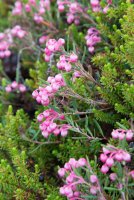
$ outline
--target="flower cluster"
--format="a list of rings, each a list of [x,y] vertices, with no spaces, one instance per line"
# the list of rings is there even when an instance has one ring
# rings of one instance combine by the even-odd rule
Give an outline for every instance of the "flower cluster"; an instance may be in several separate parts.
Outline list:
[[[77,1],[71,2],[67,0],[57,0],[57,3],[59,12],[63,12],[65,9],[65,7],[68,7],[67,20],[67,21],[69,24],[74,23],[77,25],[78,25],[80,21],[80,17],[79,14],[84,12],[83,8],[82,7]]]
[[[13,83],[7,85],[5,89],[7,93],[8,92],[9,93],[13,91],[17,91],[15,90],[22,92],[22,93],[26,91],[26,86],[20,83],[18,83],[15,81],[11,82]]]
[[[60,134],[63,138],[64,137],[67,135],[69,127],[70,129],[71,127],[67,124],[61,124],[61,125],[56,123],[55,121],[60,121],[65,119],[64,115],[62,114],[60,114],[52,109],[47,109],[49,110],[45,110],[42,114],[41,112],[37,117],[37,120],[41,123],[40,126],[40,130],[42,131],[42,135],[47,139],[50,134],[54,134],[56,136]],[[45,121],[42,120],[46,119],[45,120]]]
[[[4,33],[0,33],[0,57],[1,59],[7,57],[9,57],[11,54],[10,48],[13,44],[14,40],[12,40],[16,37],[20,39],[22,39],[27,34],[26,31],[23,30],[21,26],[17,25],[11,29],[7,29]]]
[[[48,11],[50,8],[50,0],[41,0],[38,2],[35,0],[27,0],[29,1],[25,4],[24,5],[21,1],[17,1],[16,0],[15,5],[12,11],[12,15],[21,15],[23,14],[23,10],[24,11],[33,15],[33,18],[36,23],[38,23],[38,24],[43,22],[43,16],[47,9]]]
[[[57,68],[60,70],[65,70],[67,72],[71,71],[72,66],[71,63],[76,63],[78,60],[78,56],[75,54],[73,53],[68,56],[64,55],[62,55],[60,57],[60,59],[57,64]]]
[[[58,74],[54,77],[48,77],[47,82],[49,84],[44,86],[46,87],[40,87],[32,93],[33,98],[35,98],[38,103],[40,103],[45,106],[48,106],[50,102],[50,98],[53,98],[55,93],[61,88],[61,87],[66,85],[64,80],[61,74]]]
[[[24,30],[23,30],[21,26],[17,25],[11,29],[11,33],[13,37],[18,37],[20,39],[24,38],[26,36],[27,32]]]
[[[117,129],[115,130],[113,130],[111,134],[112,136],[112,138],[122,140],[123,140],[125,137],[127,141],[133,140],[132,139],[134,135],[134,132],[133,134],[132,130]]]
[[[108,10],[110,5],[112,4],[112,0],[107,0],[107,4],[102,10],[102,8],[100,4],[100,0],[90,0],[90,2],[93,12],[101,12],[106,13]]]
[[[21,1],[16,1],[13,9],[12,12],[13,15],[21,15],[22,13],[22,9],[23,7]]]
[[[63,178],[64,176],[65,178],[65,182],[64,186],[60,188],[60,193],[65,196],[69,199],[72,200],[78,199],[82,196],[80,195],[84,195],[82,190],[81,191],[80,186],[82,188],[83,184],[87,184],[90,188],[90,194],[95,195],[97,195],[97,193],[100,193],[100,187],[99,182],[97,177],[92,171],[91,166],[90,166],[85,158],[81,158],[78,160],[73,159],[75,158],[70,158],[69,162],[65,163],[64,168],[60,168],[58,171],[59,176]],[[81,175],[77,175],[77,172],[75,171],[79,170],[79,174],[80,174],[80,169],[82,173],[83,168],[82,170],[83,167],[88,168],[90,175],[88,179],[89,180],[88,183],[86,181]],[[78,185],[79,187],[77,187]]]
[[[113,165],[114,167],[115,162],[130,162],[131,160],[131,155],[126,151],[122,149],[119,149],[111,145],[109,145],[105,148],[104,146],[103,148],[103,152],[100,156],[100,160],[104,163],[101,168],[101,172],[104,174],[106,174]]]
[[[45,55],[45,61],[48,62],[50,61],[51,57],[52,54],[61,50],[61,47],[63,47],[65,43],[65,40],[61,38],[56,41],[55,39],[49,39],[46,43],[46,48],[44,49]]]
[[[87,32],[87,34],[85,38],[86,39],[86,43],[88,47],[89,52],[92,53],[93,53],[95,48],[94,47],[96,44],[101,42],[101,37],[99,35],[99,31],[95,28],[89,28]]]
[[[81,158],[78,160],[73,159],[75,158],[70,158],[69,162],[65,163],[64,168],[60,168],[58,171],[58,173],[61,178],[65,178],[65,182],[64,186],[60,188],[60,193],[65,196],[69,199],[72,200],[81,199],[81,196],[84,195],[83,191],[82,189],[83,185],[88,185],[90,194],[95,195],[97,195],[101,193],[99,181],[97,177],[93,172],[90,165],[89,164],[85,158]],[[84,179],[82,175],[80,175],[81,171],[83,175],[84,169],[84,168],[89,171],[89,175],[88,182],[85,181],[88,181]],[[79,175],[77,174],[77,170],[79,170]]]
[[[3,33],[0,33],[0,57],[1,59],[7,57],[9,57],[11,54],[11,50],[10,52],[9,48],[12,41],[12,38],[10,36]]]

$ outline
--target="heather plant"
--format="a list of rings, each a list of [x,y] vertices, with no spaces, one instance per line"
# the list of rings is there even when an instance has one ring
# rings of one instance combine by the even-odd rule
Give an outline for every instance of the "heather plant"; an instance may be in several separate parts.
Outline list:
[[[11,11],[9,15],[10,22],[8,27],[0,33],[0,57],[1,61],[0,72],[1,83],[0,98],[2,103],[0,107],[0,122],[1,152],[0,194],[2,199],[67,199],[73,200],[92,199],[104,200],[109,199],[126,200],[134,198],[133,189],[134,170],[133,169],[133,143],[134,127],[133,123],[134,117],[134,89],[133,80],[134,76],[133,61],[133,29],[134,19],[133,15],[134,7],[133,2],[128,0],[121,0],[117,1],[107,0],[80,1],[44,0],[18,0],[11,4]],[[7,111],[7,105],[13,104],[13,110],[11,113],[11,106]],[[58,174],[56,169],[60,166]],[[63,184],[59,176],[64,180]],[[28,164],[29,159],[32,166]],[[9,178],[6,174],[10,174]]]

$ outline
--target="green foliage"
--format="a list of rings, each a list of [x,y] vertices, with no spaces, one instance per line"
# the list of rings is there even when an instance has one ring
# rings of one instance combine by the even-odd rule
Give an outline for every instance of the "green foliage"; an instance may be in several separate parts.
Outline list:
[[[123,119],[125,117],[133,119],[134,113],[134,105],[133,107],[134,97],[133,76],[134,72],[133,65],[134,65],[133,58],[133,39],[132,35],[133,31],[133,22],[134,18],[132,17],[133,13],[134,6],[128,3],[123,3],[123,1],[117,9],[110,9],[107,16],[104,21],[104,15],[97,18],[98,26],[103,36],[105,35],[107,39],[109,46],[105,47],[104,52],[102,53],[98,53],[92,57],[92,62],[96,65],[101,69],[101,74],[100,78],[101,86],[96,88],[98,91],[102,98],[106,100],[110,106],[115,109],[110,118],[116,119],[113,122],[121,118]],[[108,119],[107,116],[104,120],[103,114],[96,110],[95,114],[98,120],[104,121]],[[120,113],[120,116],[115,113]],[[108,23],[110,19],[110,25]],[[116,115],[120,117],[116,118]],[[103,23],[103,28],[102,26]]]
[[[27,127],[27,117],[22,110],[18,110],[15,116],[12,113],[12,107],[10,106],[6,115],[2,117],[2,122],[0,125],[0,141],[1,139],[0,148],[0,160],[1,158],[0,167],[0,189],[1,195],[3,199],[11,199],[14,197],[18,200],[24,200],[27,196],[29,200],[35,199],[38,195],[42,200],[44,196],[44,190],[43,186],[39,181],[39,173],[40,173],[38,165],[34,165],[34,170],[28,169],[28,156],[26,153],[26,145],[24,148],[23,142],[19,134],[20,134],[20,130],[26,131]]]

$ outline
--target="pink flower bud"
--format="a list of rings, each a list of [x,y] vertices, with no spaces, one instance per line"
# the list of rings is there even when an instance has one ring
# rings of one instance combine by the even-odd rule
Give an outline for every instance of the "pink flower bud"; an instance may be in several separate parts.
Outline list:
[[[79,197],[80,193],[81,192],[74,192],[74,196],[77,197]]]
[[[11,51],[9,50],[7,50],[4,52],[6,57],[9,57],[11,55]]]
[[[49,134],[47,131],[43,131],[42,134],[45,138],[48,138]]]
[[[113,130],[111,134],[112,136],[112,138],[117,139],[118,139],[119,135],[117,130]]]
[[[17,36],[21,39],[25,36],[26,32],[22,30],[20,30],[17,32]]]
[[[129,153],[125,152],[123,154],[123,160],[127,162],[130,162],[131,161],[131,157]]]
[[[125,138],[125,134],[123,133],[119,133],[119,139],[122,140]]]
[[[106,154],[100,154],[100,159],[102,162],[106,162],[107,158],[108,158]]]
[[[74,179],[74,175],[70,173],[70,174],[66,179],[67,184],[68,183],[72,183]]]
[[[60,87],[59,84],[53,83],[52,86],[53,92],[57,92]]]
[[[47,86],[45,89],[46,89],[50,94],[53,90],[51,86]]]
[[[26,90],[26,86],[22,84],[19,84],[19,88],[20,92],[25,92]]]
[[[72,191],[71,187],[67,186],[65,188],[65,193],[67,196],[71,194],[72,197]]]
[[[95,183],[98,182],[98,179],[96,175],[91,175],[90,177],[90,181],[91,183]]]
[[[36,101],[39,103],[41,103],[41,97],[39,95],[36,97]]]
[[[44,116],[42,113],[37,116],[37,120],[40,122],[43,120]]]
[[[35,98],[39,95],[37,90],[36,90],[32,92],[32,97]]]
[[[126,140],[128,141],[132,140],[134,133],[130,130],[128,130],[126,134]]]
[[[71,170],[71,165],[69,163],[65,163],[64,168],[67,170]]]
[[[117,152],[114,157],[118,162],[121,162],[123,160],[123,156],[122,153]]]
[[[56,129],[57,125],[56,123],[51,123],[49,126],[52,131],[54,131]]]
[[[60,168],[58,171],[58,173],[60,177],[64,177],[66,172],[67,171],[63,168]]]
[[[74,21],[75,25],[79,25],[80,24],[80,20],[79,19],[75,19]]]
[[[80,158],[78,161],[78,166],[82,167],[83,166],[87,165],[87,162],[85,158]]]
[[[64,5],[59,5],[58,8],[59,12],[63,12],[65,9]]]
[[[105,174],[109,171],[109,167],[106,165],[102,165],[101,170],[100,171],[104,174]]]
[[[94,6],[98,6],[100,4],[99,0],[90,0],[91,5]]]
[[[39,38],[39,43],[41,44],[45,43],[45,42],[47,38],[47,36],[43,36]]]
[[[58,44],[59,42],[62,46],[63,45],[65,44],[65,40],[62,38],[61,37],[58,41]]]
[[[61,136],[63,137],[67,136],[68,132],[68,131],[63,129],[63,131],[61,128]]]
[[[55,136],[59,135],[60,133],[60,129],[56,128],[53,132]]]
[[[95,49],[92,45],[91,47],[88,48],[88,51],[91,53],[93,53]]]
[[[111,181],[115,181],[117,178],[117,174],[115,173],[111,173],[109,177]]]
[[[71,64],[67,63],[66,62],[65,69],[67,72],[70,72],[72,67]]]
[[[12,88],[15,89],[18,87],[18,83],[15,81],[13,81],[11,85]]]
[[[65,195],[65,191],[64,187],[60,187],[60,193],[61,195]]]
[[[12,90],[11,85],[10,87],[9,85],[5,88],[6,92],[10,93]]]
[[[91,186],[90,188],[90,192],[92,195],[96,195],[97,193],[97,188],[95,186]]]
[[[50,61],[50,56],[46,55],[45,56],[45,61],[48,62]]]
[[[42,123],[42,125],[41,123],[39,127],[41,131],[45,131],[47,127],[46,127],[44,123]]]
[[[51,81],[55,78],[51,77],[48,77],[47,82],[50,83],[51,83]]]
[[[69,60],[70,62],[74,63],[78,61],[78,56],[75,54],[71,54]]]
[[[114,163],[114,162],[113,158],[109,158],[106,160],[106,164],[108,167],[112,167]]]
[[[49,110],[47,110],[43,112],[44,117],[47,118],[50,114]]]
[[[77,161],[73,158],[70,158],[69,162],[68,162],[71,166],[75,168],[76,166]]]
[[[63,79],[61,74],[57,74],[55,77],[55,81],[61,82]]]
[[[26,12],[30,12],[31,10],[31,8],[29,4],[26,4],[25,7]]]

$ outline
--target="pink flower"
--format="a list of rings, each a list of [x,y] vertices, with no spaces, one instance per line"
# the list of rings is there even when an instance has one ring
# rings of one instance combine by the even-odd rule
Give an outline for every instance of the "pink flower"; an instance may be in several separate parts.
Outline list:
[[[44,115],[42,113],[37,116],[37,120],[40,122],[44,119]]]
[[[114,163],[114,162],[113,158],[109,158],[106,160],[106,164],[108,167],[112,167]]]
[[[89,52],[92,53],[94,52],[94,47],[96,44],[101,42],[101,39],[99,35],[99,31],[95,28],[90,28],[89,30],[88,28],[87,34],[85,38],[86,39],[86,43],[88,47]]]
[[[91,183],[95,183],[99,180],[98,179],[96,175],[91,175],[90,177],[90,181]]]
[[[87,162],[85,158],[81,158],[77,161],[77,165],[80,167],[86,166],[87,164]]]
[[[118,162],[121,162],[123,159],[123,154],[121,152],[117,152],[114,157]]]
[[[58,173],[60,177],[64,177],[66,172],[67,171],[63,168],[60,168],[58,171]]]
[[[49,134],[47,131],[43,131],[42,134],[45,138],[48,138]]]
[[[11,86],[14,90],[15,89],[18,87],[18,83],[15,81],[14,80],[11,84]]]
[[[19,88],[17,88],[21,91],[19,92],[25,92],[26,90],[26,86],[22,84],[19,84]]]
[[[71,165],[69,163],[65,163],[64,168],[67,170],[71,170]]]
[[[126,140],[128,140],[128,141],[132,140],[134,133],[133,134],[132,130],[128,130],[126,134]]]
[[[102,162],[106,162],[107,158],[108,158],[106,154],[102,154],[100,155],[100,159]]]
[[[40,44],[44,44],[46,41],[48,37],[49,36],[43,36],[39,38],[39,42]]]
[[[127,162],[130,162],[131,161],[131,157],[129,153],[125,152],[123,152],[123,160]]]
[[[12,90],[11,86],[9,85],[5,88],[6,92],[10,93]]]
[[[25,7],[26,12],[30,12],[31,10],[31,8],[29,4],[26,4]]]
[[[68,162],[71,166],[75,168],[77,163],[77,162],[74,158],[70,158],[69,162]]]
[[[118,139],[119,135],[117,130],[113,130],[111,134],[112,136],[112,138],[117,139]]]
[[[78,56],[75,54],[71,54],[69,58],[69,61],[73,63],[74,63],[78,61]]]
[[[109,167],[106,165],[102,165],[101,170],[102,173],[105,174],[109,171]]]
[[[115,181],[117,178],[117,174],[115,173],[111,173],[109,177],[111,181]]]
[[[90,187],[90,192],[92,195],[96,195],[98,190],[97,187],[93,186]]]
[[[68,129],[71,128],[69,125],[63,124],[65,125],[62,125],[61,129],[60,127],[61,136],[63,137],[67,136],[68,132]]]

